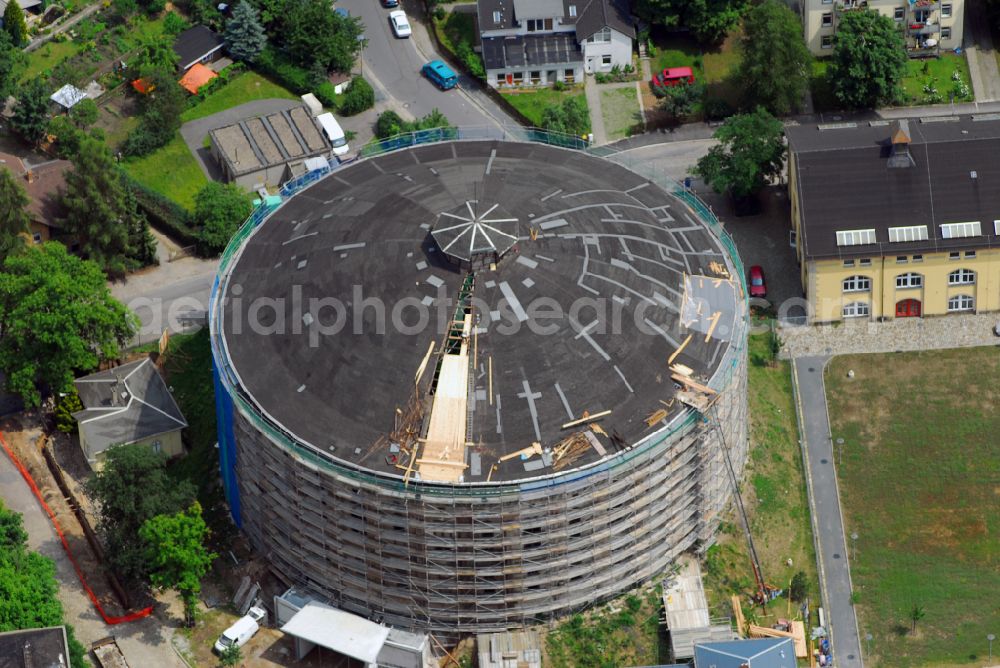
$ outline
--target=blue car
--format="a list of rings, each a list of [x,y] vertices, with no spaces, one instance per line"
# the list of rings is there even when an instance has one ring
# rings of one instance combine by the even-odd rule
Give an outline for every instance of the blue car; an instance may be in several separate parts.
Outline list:
[[[458,81],[456,73],[444,63],[440,60],[435,60],[425,64],[422,68],[421,73],[443,90],[448,90],[453,88],[457,85]]]
[[[387,8],[396,8],[399,4],[398,0],[382,0],[383,6]]]

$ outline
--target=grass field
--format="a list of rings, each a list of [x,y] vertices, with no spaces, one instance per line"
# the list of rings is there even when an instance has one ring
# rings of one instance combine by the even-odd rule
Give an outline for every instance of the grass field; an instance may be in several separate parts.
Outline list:
[[[748,375],[751,451],[744,478],[743,499],[747,507],[755,543],[765,580],[775,587],[787,589],[790,580],[799,570],[806,574],[811,605],[814,609],[820,602],[815,554],[792,389],[790,369],[787,361],[771,362],[768,334],[757,334],[749,338],[749,366]],[[744,531],[732,512],[722,528],[717,545],[710,548],[703,570],[706,590],[713,616],[727,616],[731,614],[729,595],[749,593],[754,590],[753,574]],[[775,617],[795,617],[795,603],[790,606],[787,599],[780,599],[769,606],[770,618],[758,614],[758,621],[767,621]]]
[[[76,54],[81,50],[82,44],[73,41],[57,42],[51,41],[28,54],[26,69],[22,75],[22,80],[29,80],[37,77],[47,70],[51,69],[64,59]]]
[[[195,194],[208,182],[206,177],[180,135],[178,133],[166,146],[144,157],[128,160],[123,163],[127,172],[142,184],[168,197],[189,210],[193,210]]]
[[[840,357],[832,361],[825,375],[833,438],[844,438],[842,466],[838,469],[846,530],[858,533],[856,558],[852,570],[861,633],[874,635],[871,666],[985,666],[988,633],[1000,633],[1000,460],[996,441],[1000,428],[1000,392],[995,381],[1000,373],[1000,355],[995,347],[941,351]],[[920,605],[926,614],[912,635],[909,611]]]
[[[284,87],[255,72],[247,71],[237,76],[220,88],[209,95],[206,99],[195,106],[185,111],[181,116],[182,121],[186,122],[207,116],[255,100],[276,98],[281,99],[299,99],[299,97]]]
[[[692,67],[696,80],[706,84],[705,99],[709,104],[723,102],[733,111],[739,106],[741,93],[736,74],[740,61],[739,41],[740,31],[735,29],[719,46],[705,50],[690,35],[674,33],[658,36],[655,41],[656,55],[651,64],[653,73],[657,73],[668,67]],[[647,103],[655,104],[655,99],[650,94],[645,99]],[[699,107],[698,114],[702,113]]]
[[[935,59],[911,60],[907,61],[907,73],[903,81],[904,90],[907,97],[906,103],[912,105],[950,102],[952,93],[955,93],[954,102],[972,101],[973,97],[971,90],[971,81],[967,59],[964,54],[946,53]],[[952,80],[952,74],[958,71],[969,94],[963,96],[956,88],[956,82]],[[932,78],[938,91],[936,96],[924,92],[923,88]]]
[[[609,141],[620,139],[628,135],[630,130],[638,125],[641,129],[643,121],[634,85],[601,91],[601,107],[605,130]]]
[[[434,18],[433,21],[439,38],[446,49],[454,54],[460,41],[465,41],[471,46],[476,45],[475,22],[474,14],[454,11],[447,13],[443,19]]]
[[[561,92],[548,87],[535,90],[526,90],[522,92],[501,92],[502,96],[529,119],[535,126],[541,127],[542,114],[547,107],[560,105],[566,98],[579,98],[586,108],[586,101],[582,84],[568,88]]]

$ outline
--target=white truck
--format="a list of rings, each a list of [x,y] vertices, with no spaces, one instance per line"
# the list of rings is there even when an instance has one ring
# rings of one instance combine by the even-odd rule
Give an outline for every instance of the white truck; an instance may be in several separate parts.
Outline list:
[[[260,627],[261,623],[265,623],[267,612],[259,607],[251,607],[246,615],[238,620],[221,634],[214,646],[215,653],[221,654],[233,646],[242,647],[256,634]]]

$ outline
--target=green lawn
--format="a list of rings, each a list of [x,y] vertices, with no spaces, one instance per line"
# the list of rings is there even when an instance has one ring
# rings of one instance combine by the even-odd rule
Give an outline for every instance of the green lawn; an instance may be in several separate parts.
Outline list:
[[[22,76],[22,80],[32,79],[51,69],[64,59],[76,54],[81,50],[82,45],[73,41],[57,42],[51,41],[28,54],[27,65],[26,69]]]
[[[560,105],[566,98],[579,98],[586,107],[585,93],[582,85],[577,85],[560,92],[548,87],[535,90],[527,90],[516,92],[501,92],[502,96],[511,104],[522,113],[536,126],[541,127],[542,114],[547,107]],[[588,124],[587,132],[590,129]]]
[[[717,107],[721,102],[734,110],[739,106],[741,93],[736,71],[740,62],[739,39],[740,31],[737,29],[732,32],[723,43],[706,51],[688,34],[671,33],[657,38],[655,44],[656,54],[651,64],[653,74],[657,73],[666,68],[687,66],[692,68],[696,79],[705,84],[705,101]],[[699,116],[702,112],[700,106],[694,115]]]
[[[858,601],[860,632],[873,634],[871,666],[984,666],[988,633],[1000,634],[1000,457],[996,441],[1000,428],[1000,392],[995,381],[1000,373],[1000,354],[995,346],[971,349],[840,357],[833,360],[825,374],[833,438],[844,438],[843,458],[838,470],[846,530],[858,534],[852,577]],[[911,635],[910,610],[920,605],[926,614]],[[995,661],[1000,643],[994,643]]]
[[[455,53],[457,46],[461,41],[465,41],[471,46],[476,45],[475,22],[474,14],[469,13],[452,11],[447,13],[443,19],[434,18],[435,29],[442,44],[448,51]]]
[[[953,93],[955,102],[964,102],[973,100],[968,63],[965,55],[956,55],[951,52],[934,59],[909,60],[907,64],[907,73],[903,81],[907,104],[915,105],[951,102]],[[952,79],[953,74],[957,71],[961,77],[968,95],[962,95],[961,85]],[[924,88],[933,79],[937,94],[924,92]]]
[[[181,117],[182,121],[186,122],[200,118],[255,100],[275,98],[299,100],[298,96],[282,86],[255,72],[247,71],[237,76],[220,88],[212,93],[203,101],[183,113]]]
[[[130,159],[124,163],[126,169],[131,176],[144,185],[168,197],[189,210],[193,210],[195,194],[207,183],[207,179],[179,133],[166,146],[142,158]]]
[[[789,363],[785,361],[772,361],[769,349],[769,333],[750,336],[748,377],[751,450],[742,485],[743,501],[747,508],[756,548],[766,583],[786,590],[790,580],[799,570],[807,575],[812,609],[819,605],[818,579],[807,492],[805,483]],[[703,568],[705,586],[713,616],[727,616],[731,614],[730,598],[731,594],[750,594],[755,588],[748,548],[742,524],[731,511],[721,530],[717,545],[710,548]],[[795,605],[783,598],[770,604],[768,610],[772,617],[764,617],[757,611],[759,622],[768,621],[774,617],[796,618]],[[750,613],[749,605],[744,605],[745,612]]]
[[[602,115],[607,136],[609,141],[620,139],[629,135],[631,129],[637,126],[641,126],[643,121],[634,84],[626,87],[600,91]]]
[[[827,79],[827,69],[829,61],[826,59],[814,59],[812,62],[812,69],[810,79],[810,89],[812,96],[814,108],[816,112],[824,112],[837,110],[840,106],[831,88]]]

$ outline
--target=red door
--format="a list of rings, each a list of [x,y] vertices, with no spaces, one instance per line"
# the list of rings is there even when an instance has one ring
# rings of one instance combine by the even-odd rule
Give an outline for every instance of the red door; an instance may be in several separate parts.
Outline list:
[[[906,299],[896,303],[896,317],[921,317],[921,302],[916,299]]]

